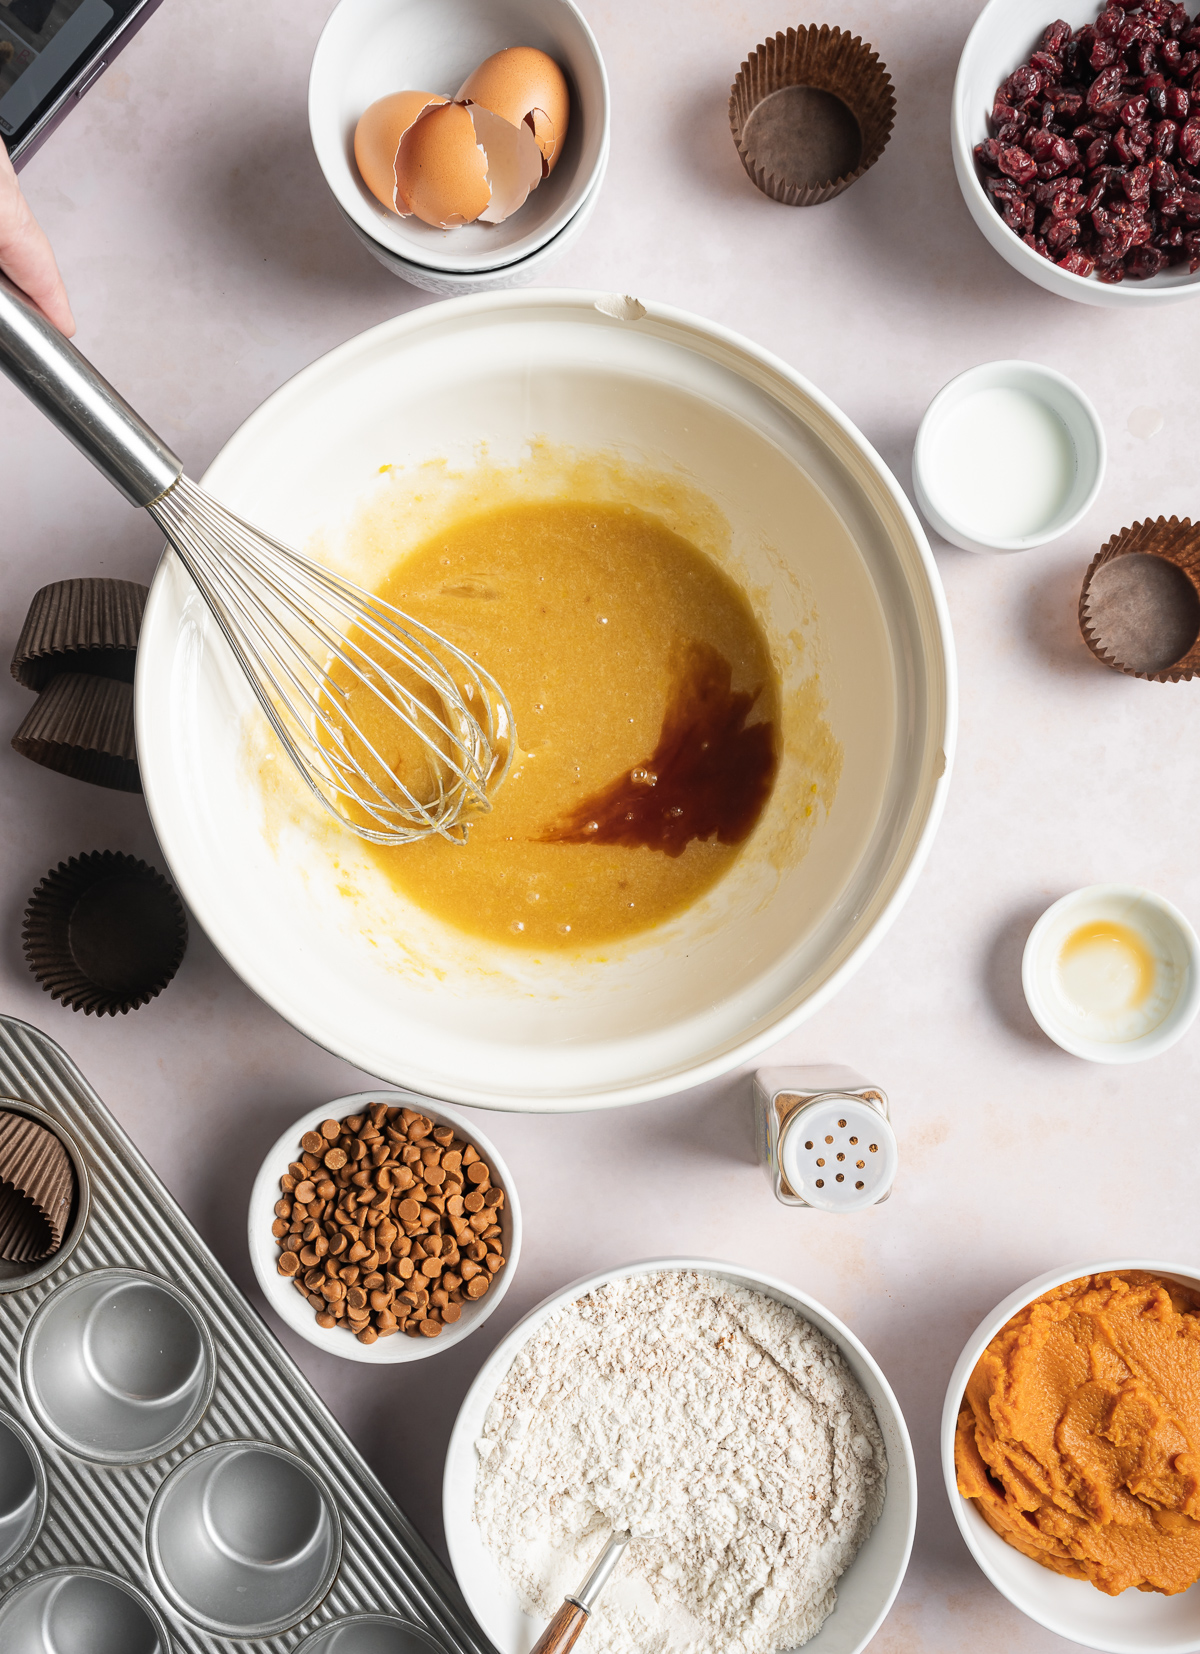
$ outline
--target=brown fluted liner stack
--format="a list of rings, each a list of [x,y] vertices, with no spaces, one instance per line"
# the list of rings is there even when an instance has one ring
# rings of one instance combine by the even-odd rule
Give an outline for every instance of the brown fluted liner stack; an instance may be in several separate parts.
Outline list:
[[[23,1115],[0,1111],[0,1259],[33,1263],[52,1255],[62,1245],[75,1195],[75,1175],[69,1156],[60,1140],[51,1132]]]
[[[113,789],[136,793],[142,791],[136,755],[133,690],[131,683],[74,672],[62,672],[42,692],[11,740],[15,751],[52,770]]]
[[[24,686],[40,693],[35,705],[11,741],[18,753],[55,771],[105,787],[132,792],[141,792],[133,730],[133,683],[139,630],[148,589],[134,582],[94,578],[76,578],[43,587],[32,600],[11,664],[12,675]]]
[[[39,590],[32,601],[11,662],[12,675],[25,687],[40,692],[60,671],[76,672],[133,683],[136,642],[149,589],[135,582],[95,578],[79,578],[54,583]]]
[[[871,47],[840,29],[813,25],[799,30],[790,28],[762,44],[743,64],[730,90],[729,117],[733,137],[747,174],[761,191],[785,205],[808,206],[828,201],[848,188],[878,160],[888,141],[896,113],[891,78]]]
[[[149,1002],[171,981],[185,955],[188,931],[186,914],[175,888],[154,869],[128,855],[106,851],[71,858],[47,874],[33,894],[24,913],[23,946],[30,969],[52,997],[85,1014],[123,1014]]]
[[[1112,669],[1153,682],[1187,681],[1200,671],[1200,528],[1188,519],[1158,518],[1133,524],[1110,539],[1093,560],[1084,579],[1079,606],[1079,622],[1085,642],[1099,660]]]

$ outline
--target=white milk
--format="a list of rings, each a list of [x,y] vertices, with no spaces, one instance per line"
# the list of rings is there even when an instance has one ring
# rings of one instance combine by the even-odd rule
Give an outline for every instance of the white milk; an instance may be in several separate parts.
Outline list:
[[[1048,527],[1064,508],[1075,481],[1077,463],[1074,445],[1065,423],[1042,399],[1026,391],[999,387],[980,390],[949,407],[934,433],[931,446],[928,486],[943,514],[968,533],[991,540],[1019,539]]]

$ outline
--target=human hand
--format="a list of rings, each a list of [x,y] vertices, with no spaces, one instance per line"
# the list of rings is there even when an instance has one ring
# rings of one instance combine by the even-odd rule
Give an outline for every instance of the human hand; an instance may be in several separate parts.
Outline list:
[[[5,146],[0,141],[0,267],[66,337],[75,333],[75,325],[65,288],[49,242],[33,215],[23,195]]]

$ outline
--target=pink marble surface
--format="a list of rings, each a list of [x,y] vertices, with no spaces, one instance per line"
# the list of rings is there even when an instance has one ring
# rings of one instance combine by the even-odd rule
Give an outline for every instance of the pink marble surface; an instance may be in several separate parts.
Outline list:
[[[1082,571],[1098,545],[1125,522],[1194,507],[1200,378],[1194,371],[1200,300],[1153,314],[1091,310],[1047,295],[1002,264],[973,227],[954,183],[947,142],[950,87],[975,0],[848,0],[832,18],[874,41],[898,84],[897,130],[880,164],[842,199],[806,213],[769,204],[746,181],[725,126],[728,85],[744,53],[791,18],[764,0],[594,0],[589,9],[614,85],[612,164],[595,219],[550,280],[648,295],[698,311],[775,348],[843,406],[908,485],[910,447],[923,408],[948,377],[979,360],[1025,355],[1067,372],[1095,399],[1110,438],[1109,476],[1092,515],[1063,543],[1018,557],[976,558],[934,541],[959,643],[962,701],[959,759],[946,818],[917,891],[885,942],[838,999],[770,1054],[770,1061],[849,1061],[891,1093],[903,1162],[894,1199],[854,1220],[784,1210],[749,1159],[745,1077],[619,1114],[486,1120],[522,1188],[527,1228],[521,1271],[499,1313],[462,1349],[397,1373],[348,1365],[282,1336],[422,1532],[440,1545],[440,1461],[458,1403],[486,1351],[539,1297],[582,1272],[644,1255],[691,1252],[743,1261],[791,1278],[849,1322],[877,1356],[898,1392],[918,1450],[922,1502],[914,1560],[895,1608],[872,1646],[883,1654],[1047,1654],[1070,1646],[1024,1619],[985,1582],[957,1536],[942,1487],[935,1432],[948,1372],[976,1321],[1011,1289],[1045,1269],[1122,1252],[1182,1260],[1196,1256],[1195,1151],[1200,1032],[1146,1067],[1094,1068],[1049,1045],[1028,1017],[1019,986],[1020,947],[1036,914],[1068,889],[1108,878],[1146,883],[1200,920],[1198,685],[1158,687],[1107,673],[1087,655],[1073,618]],[[199,472],[234,426],[297,368],[363,328],[428,300],[375,265],[340,222],[309,150],[304,106],[308,64],[329,0],[171,0],[24,172],[26,192],[56,245],[80,326],[79,342]],[[158,856],[142,800],[70,782],[16,757],[0,748],[0,1008],[48,1030],[77,1060],[236,1279],[255,1299],[242,1229],[258,1158],[293,1117],[368,1080],[309,1044],[243,987],[200,933],[168,993],[130,1018],[99,1022],[61,1010],[28,977],[18,943],[23,902],[45,869],[68,854],[108,847]],[[45,581],[87,573],[150,579],[156,536],[6,384],[0,383],[0,650],[7,659],[32,592]],[[29,697],[4,675],[0,728],[15,729]]]

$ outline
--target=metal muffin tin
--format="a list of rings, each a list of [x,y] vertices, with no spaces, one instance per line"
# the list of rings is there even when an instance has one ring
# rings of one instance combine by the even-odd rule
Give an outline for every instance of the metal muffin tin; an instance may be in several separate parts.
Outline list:
[[[277,1341],[262,1324],[70,1060],[49,1037],[11,1018],[0,1017],[0,1108],[16,1109],[56,1131],[73,1157],[78,1186],[75,1209],[59,1253],[31,1269],[0,1262],[0,1648],[7,1654],[208,1654],[236,1649],[254,1654],[493,1654],[446,1571],[412,1528]]]

